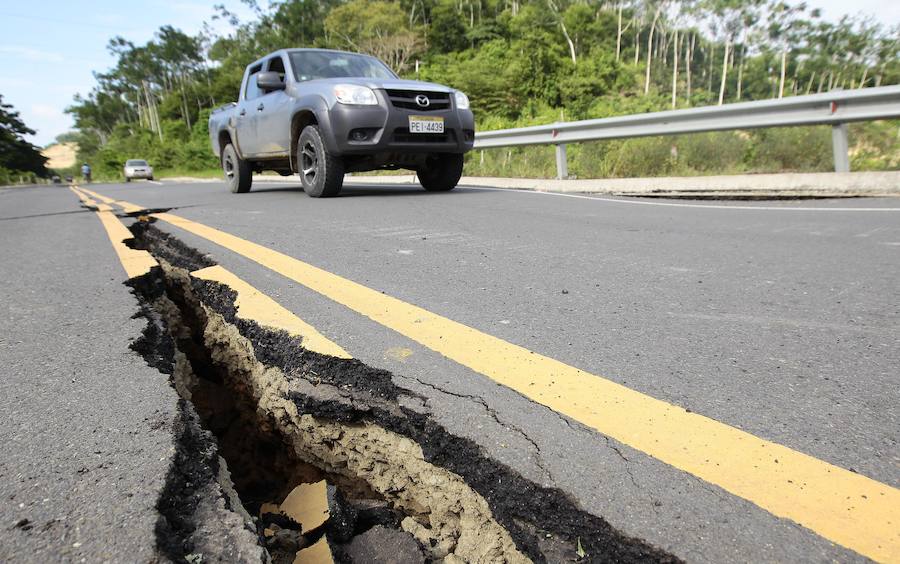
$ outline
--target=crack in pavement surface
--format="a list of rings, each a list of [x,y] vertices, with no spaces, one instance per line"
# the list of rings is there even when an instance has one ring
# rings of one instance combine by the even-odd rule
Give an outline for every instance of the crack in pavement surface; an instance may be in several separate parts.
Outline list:
[[[528,442],[532,446],[534,453],[533,459],[535,463],[544,474],[550,483],[555,486],[555,481],[550,470],[544,466],[540,447],[535,440],[530,437],[527,433],[520,428],[510,423],[503,421],[495,409],[493,409],[483,397],[477,395],[456,393],[445,389],[414,376],[395,374],[397,377],[414,381],[421,385],[432,389],[440,393],[463,399],[469,399],[474,401],[481,405],[494,421],[504,428],[513,430]]]
[[[228,382],[234,369],[244,381],[231,392],[268,385],[250,399],[257,414],[286,401],[300,412],[316,416],[319,426],[344,425],[342,433],[349,433],[361,424],[376,425],[417,442],[423,450],[422,463],[451,471],[452,480],[463,480],[483,496],[492,512],[523,552],[536,561],[555,561],[561,558],[577,558],[575,545],[579,543],[591,554],[590,560],[643,561],[676,561],[674,557],[616,533],[605,521],[581,511],[562,491],[546,489],[526,481],[514,471],[491,460],[481,447],[449,434],[426,414],[398,406],[397,399],[411,393],[392,384],[392,374],[372,369],[354,360],[327,358],[304,349],[300,341],[283,332],[268,330],[237,316],[234,292],[219,284],[201,279],[190,279],[186,271],[208,266],[211,260],[142,221],[134,225],[134,248],[150,250],[162,263],[163,284],[187,321],[190,333],[204,335],[205,343],[189,345],[206,349],[215,363],[223,354],[230,359],[223,375],[216,378]],[[430,479],[423,475],[404,486],[410,493],[379,486],[379,478],[364,473],[357,475],[399,508],[428,507],[426,529],[404,519],[404,528],[420,539],[431,538],[433,556],[441,558],[453,552],[468,559],[474,556],[465,539],[472,534],[464,516],[458,525],[440,520],[441,510],[430,497],[415,497],[419,479],[431,484],[428,496],[440,496],[443,479]],[[276,427],[300,459],[334,473],[336,467],[315,455],[318,447],[292,429],[302,427],[302,418],[293,423],[273,411]],[[210,343],[210,325],[217,317],[203,311],[213,311],[222,318],[222,330],[236,329],[249,344],[243,345],[217,337]],[[268,367],[278,367],[290,392],[271,392],[273,384],[257,383],[254,378],[271,378]],[[260,368],[240,368],[234,356],[241,347],[248,347]],[[394,459],[391,472],[413,471],[421,463],[414,457]],[[485,525],[479,525],[479,552],[488,548]],[[501,426],[503,422],[482,398],[469,397],[482,405]],[[454,531],[455,542],[438,532],[449,526]],[[352,478],[352,463],[338,473]],[[196,385],[193,402],[203,401]],[[540,456],[539,447],[519,429],[515,429],[530,441]],[[215,352],[221,345],[236,352]],[[170,266],[166,258],[173,260],[179,267]],[[330,438],[330,448],[335,448],[335,438]],[[472,515],[473,506],[461,515]],[[408,517],[417,518],[414,510]]]
[[[673,480],[672,472],[640,453],[623,452],[613,453],[606,440],[595,433],[582,433],[569,437],[558,430],[560,443],[554,442],[554,434],[545,432],[536,421],[542,418],[544,426],[552,423],[548,417],[535,417],[535,423],[521,419],[526,412],[534,416],[538,415],[523,398],[512,398],[510,394],[498,389],[495,395],[479,394],[483,398],[490,398],[493,407],[495,399],[504,402],[496,406],[498,413],[504,413],[503,419],[512,418],[519,422],[521,430],[531,430],[529,434],[542,445],[547,453],[547,466],[554,470],[556,480],[566,490],[574,493],[583,504],[597,514],[615,516],[616,522],[626,524],[625,530],[650,535],[656,543],[676,549],[680,555],[696,560],[727,560],[750,554],[760,559],[814,559],[850,561],[858,556],[817,541],[790,523],[771,523],[771,516],[761,516],[758,509],[721,491],[694,487],[683,488],[683,474]],[[616,496],[614,482],[619,476],[630,485],[622,491],[630,491],[633,498],[642,497],[636,490],[635,481],[626,477],[623,465],[639,475],[648,492],[652,492],[665,505],[657,506],[654,502],[652,511],[641,503],[634,506],[628,501],[628,497]],[[275,281],[268,285],[265,275],[255,276],[245,267],[244,274],[249,276],[256,283],[266,287],[277,295],[280,289]],[[0,335],[0,346],[22,346],[16,342],[22,340],[18,335],[8,338]],[[457,375],[445,363],[433,362],[434,366],[443,366],[442,377]],[[320,227],[314,219],[306,218],[308,214],[299,209],[300,215],[305,218],[303,222],[312,221],[311,228]],[[355,202],[348,200],[342,201],[341,216]],[[487,391],[491,386],[473,382],[472,389]],[[678,397],[694,397],[697,393],[685,388]],[[131,199],[131,193],[144,194],[142,190],[133,190],[129,188],[125,197]],[[62,221],[69,222],[75,219],[74,215],[58,217]],[[573,430],[573,424],[561,417],[566,429]],[[64,276],[80,276],[78,267]],[[267,199],[265,195],[252,201],[264,204]],[[294,305],[307,294],[299,293],[294,299]],[[465,203],[465,199],[443,200],[452,204],[459,202]],[[178,193],[191,194],[192,187],[186,187]],[[375,364],[380,365],[377,361],[383,349],[375,351]],[[360,225],[360,229],[364,234],[366,226],[357,221],[347,220]],[[93,262],[110,259],[111,253],[106,257],[93,258]],[[572,452],[577,452],[585,456],[576,458],[568,456]],[[102,334],[110,328],[101,326],[96,334]],[[657,514],[659,519],[647,519],[647,514]],[[417,405],[422,399],[410,399],[410,404]],[[388,292],[397,290],[389,285],[383,285]],[[631,266],[638,269],[643,265],[638,261]],[[98,251],[103,251],[103,241],[99,240]],[[726,389],[721,392],[727,396],[735,395]],[[331,334],[338,335],[344,332],[331,329]],[[378,202],[370,199],[365,202],[367,206]],[[691,367],[682,367],[682,373],[688,373]],[[611,451],[609,460],[601,451]],[[221,214],[220,209],[213,208],[212,214]],[[612,360],[619,360],[612,348]],[[80,382],[85,379],[82,374],[76,379]],[[632,382],[633,375],[628,374],[628,382]],[[166,429],[153,423],[154,427],[161,430]],[[357,402],[353,409],[359,409],[361,404]],[[30,192],[36,195],[43,192],[35,190]],[[427,373],[415,372],[427,378]],[[574,314],[577,309],[566,309]],[[279,196],[275,190],[270,196]],[[475,204],[482,204],[483,197]],[[466,436],[471,436],[471,432],[465,431]],[[427,204],[428,200],[422,200],[421,204]],[[255,236],[253,232],[243,236]],[[279,241],[273,235],[271,241]],[[467,375],[459,375],[462,381]],[[851,437],[851,443],[859,439]],[[329,307],[321,310],[328,313]],[[641,312],[632,312],[630,317]],[[352,210],[346,217],[352,217]],[[90,238],[80,238],[84,242]],[[374,355],[369,355],[370,363]],[[389,215],[385,220],[392,221]],[[250,201],[245,198],[239,202]],[[422,406],[412,408],[421,410]],[[782,356],[791,354],[786,351]],[[109,306],[103,299],[104,306]]]
[[[701,530],[704,526],[702,522],[707,520],[701,515],[699,516],[698,516],[701,522],[700,526]],[[175,225],[180,226],[181,220],[177,218],[173,218]],[[639,456],[643,462],[642,463],[642,464],[646,464],[646,456],[641,455],[643,456]],[[775,534],[780,534],[785,533],[788,531],[779,531]],[[567,421],[566,420],[566,425],[571,428],[571,424]],[[658,507],[658,504],[654,503],[654,511],[656,511],[655,507]],[[773,534],[774,531],[770,530],[769,529],[768,534]],[[634,486],[634,482],[632,481],[631,483],[633,487]],[[722,525],[723,524],[728,522],[727,521],[723,521]],[[499,390],[498,391],[499,393],[503,393]],[[558,417],[558,414],[553,416]],[[690,410],[688,410],[688,413],[690,413]],[[604,515],[605,513],[606,509],[605,511],[604,509]],[[664,496],[662,497],[666,497],[668,496]],[[727,501],[726,504],[728,503]],[[815,544],[817,543],[812,543]]]

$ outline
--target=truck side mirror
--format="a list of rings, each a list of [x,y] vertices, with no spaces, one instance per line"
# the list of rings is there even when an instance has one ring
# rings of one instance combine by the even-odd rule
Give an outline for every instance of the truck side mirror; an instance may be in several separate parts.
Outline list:
[[[267,91],[280,90],[285,89],[286,86],[284,80],[279,73],[270,71],[262,72],[257,74],[257,85],[260,90]]]

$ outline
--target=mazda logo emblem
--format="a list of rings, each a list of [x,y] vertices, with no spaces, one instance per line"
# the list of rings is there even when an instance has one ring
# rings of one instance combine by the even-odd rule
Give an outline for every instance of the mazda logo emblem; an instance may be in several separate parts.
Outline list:
[[[420,94],[415,97],[415,100],[417,104],[421,107],[427,107],[430,105],[430,101],[428,97],[424,94]]]

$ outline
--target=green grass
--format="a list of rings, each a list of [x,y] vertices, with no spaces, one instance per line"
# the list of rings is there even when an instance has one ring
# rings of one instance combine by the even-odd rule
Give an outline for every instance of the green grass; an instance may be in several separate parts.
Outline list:
[[[569,144],[567,148],[569,174],[581,178],[620,178],[674,176],[699,176],[756,173],[805,172],[827,172],[832,170],[831,133],[827,126],[776,128],[751,131],[729,131]],[[547,145],[471,151],[467,156],[465,174],[472,176],[487,176],[533,178],[553,178],[556,173],[554,146]],[[900,170],[900,137],[897,120],[853,125],[851,129],[851,149],[852,171]]]
[[[731,131],[570,144],[568,148],[569,174],[579,178],[615,178],[669,176],[700,176],[724,174],[795,172],[824,172],[832,170],[830,128],[820,127],[778,128],[749,131]],[[490,176],[520,178],[554,178],[556,173],[554,147],[549,145],[471,151],[466,158],[465,174],[471,176]],[[900,170],[900,120],[851,124],[851,148],[852,170]],[[221,170],[216,167],[203,168],[174,167],[156,169],[155,178],[160,179],[178,177],[222,179]],[[413,173],[405,170],[358,173],[353,175],[404,175]],[[96,181],[123,182],[122,175],[106,177],[98,175]],[[78,179],[81,175],[70,170],[66,172]]]

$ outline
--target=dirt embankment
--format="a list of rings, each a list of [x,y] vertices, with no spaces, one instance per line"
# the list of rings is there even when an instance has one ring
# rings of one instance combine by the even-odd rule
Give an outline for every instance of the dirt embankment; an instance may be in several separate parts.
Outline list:
[[[52,145],[44,149],[41,154],[48,158],[47,168],[55,170],[60,170],[73,167],[76,163],[78,147],[77,143],[62,143]]]

